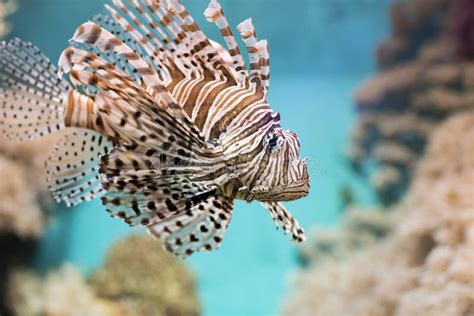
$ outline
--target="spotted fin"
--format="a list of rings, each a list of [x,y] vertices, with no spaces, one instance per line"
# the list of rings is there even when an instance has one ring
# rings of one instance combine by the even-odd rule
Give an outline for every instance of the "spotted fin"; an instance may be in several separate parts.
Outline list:
[[[38,48],[31,43],[15,38],[7,42],[5,41],[0,42],[0,103],[2,107],[2,114],[0,118],[0,133],[9,139],[17,141],[37,138],[63,128],[64,124],[64,102],[68,89],[68,85],[65,81],[61,81],[56,78],[56,69],[47,57],[42,54]]]
[[[285,234],[291,232],[293,241],[302,242],[307,239],[306,238],[303,230],[299,224],[293,216],[286,209],[281,203],[277,202],[266,202],[261,204],[269,211],[272,218],[278,227],[282,228]]]
[[[224,196],[214,192],[210,192],[199,197],[199,202],[195,203],[188,209],[184,208],[177,211],[170,217],[168,217],[152,225],[148,226],[148,231],[154,236],[164,242],[165,249],[177,256],[184,257],[188,256],[195,252],[204,251],[211,251],[219,248],[231,219],[233,207],[233,200]]]
[[[169,154],[161,152],[146,146],[140,145],[131,148],[126,145],[116,148],[108,154],[102,157],[100,171],[102,175],[103,186],[111,193],[128,193],[130,194],[141,193],[164,199],[172,192],[182,194],[179,196],[187,198],[212,190],[216,187],[217,179],[211,176],[213,172],[223,168],[224,164],[217,164],[213,165],[191,160],[184,160],[188,157],[180,156],[175,157]],[[193,161],[195,165],[191,164]]]
[[[46,164],[47,181],[49,189],[57,202],[64,202],[69,206],[73,206],[85,201],[91,200],[105,192],[101,186],[98,170],[101,156],[106,154],[113,148],[113,144],[104,136],[94,131],[82,129],[68,129],[57,144]]]
[[[224,174],[218,172],[226,166],[222,164],[207,164],[203,161],[198,159],[188,159],[187,155],[174,157],[165,151],[160,152],[147,146],[139,145],[132,148],[126,145],[116,148],[108,154],[102,157],[100,170],[103,187],[109,192],[104,198],[104,203],[116,207],[111,211],[115,216],[121,212],[130,213],[125,209],[139,207],[140,211],[134,210],[135,215],[131,218],[128,214],[125,219],[128,219],[129,224],[140,225],[143,217],[139,216],[145,213],[154,213],[156,209],[174,208],[172,201],[177,201],[176,208],[183,207],[189,204],[190,199],[216,189],[219,179],[212,174]],[[147,217],[147,221],[153,221],[157,218]],[[178,151],[178,155],[182,153]]]
[[[197,229],[195,224],[202,221],[203,226],[202,233],[208,233],[216,235],[215,239],[206,239],[204,244],[193,244],[191,251],[198,251],[201,246],[208,250],[216,248],[223,233],[223,224],[217,224],[212,230],[206,226],[208,222],[227,220],[227,215],[209,218],[203,211],[208,209],[209,205],[215,205],[213,211],[219,216],[218,208],[223,206],[224,198],[219,196],[217,189],[219,180],[213,175],[226,174],[219,172],[226,166],[217,164],[207,164],[202,160],[191,160],[185,161],[186,157],[174,157],[164,152],[161,153],[147,146],[139,145],[132,148],[126,145],[116,148],[101,159],[101,183],[108,193],[102,198],[103,204],[107,206],[107,210],[114,217],[122,218],[125,222],[132,226],[154,226],[153,232],[164,240],[167,235],[162,235],[160,228],[170,235],[176,228],[169,226],[172,220],[178,220],[178,226],[188,226],[193,232]],[[183,254],[187,251],[180,246],[174,253]],[[163,228],[160,222],[166,222],[169,227]],[[230,213],[231,206],[223,208]]]

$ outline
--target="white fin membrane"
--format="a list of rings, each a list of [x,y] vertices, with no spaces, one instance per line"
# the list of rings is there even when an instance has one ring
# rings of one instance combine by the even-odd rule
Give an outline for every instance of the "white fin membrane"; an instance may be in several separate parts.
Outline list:
[[[98,169],[101,156],[106,154],[113,149],[113,144],[104,136],[94,131],[83,129],[68,129],[63,136],[58,142],[46,164],[47,180],[48,186],[54,197],[57,202],[64,202],[69,206],[73,206],[85,201],[91,200],[101,195],[106,192],[101,185]]]
[[[9,41],[0,42],[0,103],[1,107],[0,124],[0,134],[10,140],[19,141],[37,138],[51,133],[64,127],[64,102],[68,89],[68,82],[60,81],[56,76],[57,69],[46,56],[41,53],[39,49],[31,43],[15,38]]]

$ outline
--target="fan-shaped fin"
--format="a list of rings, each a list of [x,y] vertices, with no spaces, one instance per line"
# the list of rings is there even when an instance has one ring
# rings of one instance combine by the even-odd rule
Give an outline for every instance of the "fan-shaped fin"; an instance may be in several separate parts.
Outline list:
[[[89,52],[75,48],[67,48],[60,57],[60,64],[62,69],[70,73],[71,80],[78,84],[95,87],[98,91],[95,97],[95,102],[99,108],[100,114],[109,124],[110,128],[114,129],[113,133],[118,133],[130,143],[146,142],[150,146],[161,147],[172,138],[172,142],[182,139],[188,144],[176,143],[185,149],[197,151],[206,149],[207,145],[197,129],[180,106],[175,102],[173,97],[164,86],[160,86],[159,92],[153,94],[139,86],[128,76],[112,64]]]
[[[154,236],[164,241],[165,249],[177,256],[185,257],[190,255],[195,252],[204,251],[211,251],[219,248],[231,219],[233,207],[233,200],[224,196],[211,192],[203,196],[198,203],[195,203],[188,209],[179,210],[172,216],[162,220],[148,227],[149,232]]]
[[[0,131],[2,135],[12,140],[19,141],[36,138],[51,133],[64,127],[64,101],[68,88],[66,83],[57,79],[55,75],[56,69],[46,57],[31,43],[16,38],[6,42],[0,42],[0,105],[2,110],[0,118]]]
[[[98,169],[101,156],[106,154],[113,148],[113,144],[104,136],[94,131],[82,129],[68,129],[64,134],[57,144],[46,164],[47,182],[50,190],[54,198],[59,202],[64,202],[69,206],[73,206],[79,204],[84,201],[89,201],[105,192],[101,186]]]

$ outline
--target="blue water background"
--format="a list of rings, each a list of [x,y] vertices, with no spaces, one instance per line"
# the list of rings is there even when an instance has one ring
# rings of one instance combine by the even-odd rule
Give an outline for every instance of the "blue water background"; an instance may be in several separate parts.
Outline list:
[[[376,43],[388,34],[387,10],[391,0],[221,0],[222,5],[231,24],[235,26],[245,18],[252,17],[259,37],[268,39],[270,44],[272,73],[270,99],[273,108],[281,113],[283,126],[298,133],[302,146],[302,155],[310,158],[311,191],[308,198],[286,204],[308,233],[316,226],[327,226],[336,223],[341,210],[339,191],[342,185],[351,184],[359,201],[368,202],[372,197],[363,182],[351,173],[344,159],[342,151],[354,118],[352,96],[355,88],[375,70],[373,53]],[[221,249],[216,252],[193,255],[187,262],[197,274],[199,291],[205,315],[272,315],[277,313],[288,287],[288,272],[297,264],[295,247],[280,231],[276,231],[271,218],[258,203],[237,203],[232,221]],[[64,262],[76,263],[84,272],[89,272],[101,263],[105,253],[113,242],[128,233],[141,230],[130,228],[118,220],[111,219],[96,200],[72,209],[61,206],[42,243],[37,262],[40,270],[45,271]],[[102,11],[103,0],[21,0],[19,11],[11,18],[14,30],[12,35],[34,42],[55,62],[78,25],[97,13]],[[217,30],[202,17],[207,1],[183,1],[207,34],[217,39]]]

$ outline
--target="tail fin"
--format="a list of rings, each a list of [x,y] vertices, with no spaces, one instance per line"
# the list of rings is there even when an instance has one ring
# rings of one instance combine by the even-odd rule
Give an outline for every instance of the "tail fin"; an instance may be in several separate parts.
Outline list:
[[[69,87],[67,82],[59,80],[56,75],[57,69],[46,56],[42,54],[38,48],[31,43],[15,38],[9,41],[0,41],[0,104],[1,108],[0,119],[0,131],[3,136],[11,140],[19,141],[37,138],[63,128],[64,124],[64,102]]]

